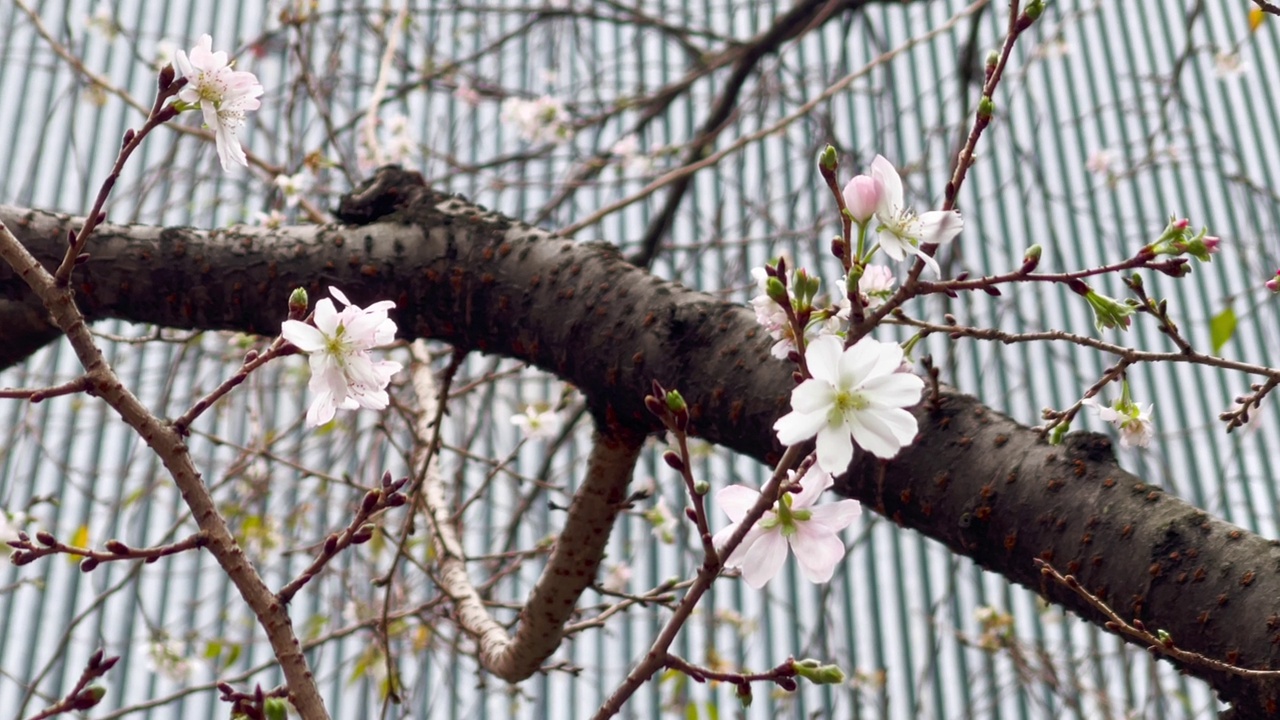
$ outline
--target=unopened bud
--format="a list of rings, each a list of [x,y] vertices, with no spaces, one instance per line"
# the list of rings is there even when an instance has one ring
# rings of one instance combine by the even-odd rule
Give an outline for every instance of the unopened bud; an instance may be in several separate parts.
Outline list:
[[[361,513],[366,515],[373,512],[377,506],[380,498],[380,492],[372,490],[366,493],[362,500],[361,507]]]
[[[828,144],[819,154],[818,162],[820,169],[825,172],[834,173],[838,167],[838,160],[837,151],[832,145]]]
[[[769,277],[766,283],[766,293],[768,297],[776,303],[784,306],[789,303],[786,288],[782,280],[775,277]]]
[[[71,709],[76,710],[88,710],[98,705],[106,694],[106,688],[99,685],[92,685],[80,691],[73,700]]]
[[[158,89],[162,94],[166,92],[175,80],[176,70],[171,63],[166,65],[159,71],[158,80]]]
[[[115,539],[110,539],[105,544],[105,549],[109,552],[115,555],[126,555],[130,553],[130,548],[124,543]]]
[[[376,526],[371,523],[366,523],[354,532],[351,539],[352,544],[362,544],[369,541],[373,536]]]
[[[1177,278],[1191,274],[1191,268],[1186,258],[1177,258],[1162,266],[1155,266],[1159,271],[1169,276]]]
[[[291,292],[288,302],[289,319],[299,320],[305,316],[309,303],[308,294],[304,288],[298,287]]]
[[[666,464],[678,472],[683,472],[685,469],[685,465],[681,457],[675,452],[671,450],[666,450],[663,455],[663,459]]]
[[[710,491],[710,484],[705,480],[699,480],[695,482],[693,490],[694,494],[700,496],[704,496]]]
[[[735,694],[741,705],[745,709],[751,706],[753,699],[750,683],[744,682],[735,685]]]
[[[1265,287],[1273,293],[1280,293],[1280,270],[1277,270],[1276,275],[1265,283]]]
[[[687,410],[687,406],[684,399],[678,391],[673,389],[667,392],[665,398],[667,408],[674,413],[679,413]]]
[[[1020,271],[1024,273],[1029,273],[1035,270],[1039,263],[1042,256],[1042,246],[1038,244],[1034,244],[1025,251],[1023,260],[1023,264]]]
[[[988,120],[994,115],[994,103],[992,99],[989,95],[984,95],[980,100],[977,113],[979,119]]]

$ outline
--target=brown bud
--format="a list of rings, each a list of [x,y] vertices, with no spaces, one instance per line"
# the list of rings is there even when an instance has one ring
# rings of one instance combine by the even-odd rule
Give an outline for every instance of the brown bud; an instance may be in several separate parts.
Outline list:
[[[110,539],[105,544],[106,551],[116,555],[126,555],[130,553],[130,548],[124,543],[115,539]]]

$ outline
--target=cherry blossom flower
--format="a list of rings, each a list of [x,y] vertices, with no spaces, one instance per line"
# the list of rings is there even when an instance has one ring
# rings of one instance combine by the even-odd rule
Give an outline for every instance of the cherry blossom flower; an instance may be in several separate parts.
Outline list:
[[[573,133],[566,108],[560,99],[548,95],[530,100],[519,98],[509,98],[502,103],[501,118],[503,122],[514,126],[520,137],[529,143],[562,142],[572,137]]]
[[[97,4],[93,13],[87,17],[86,25],[89,29],[98,33],[108,40],[113,40],[120,34],[121,28],[114,15],[110,3],[105,0],[100,0]]]
[[[25,519],[24,517],[17,517],[11,518],[7,512],[0,508],[0,565],[9,564],[13,549],[8,543],[18,541],[22,525]]]
[[[171,64],[176,54],[180,49],[176,42],[167,38],[163,38],[157,42],[153,51],[152,67],[158,71]]]
[[[1238,51],[1218,51],[1214,57],[1214,71],[1217,78],[1226,81],[1238,79],[1244,75],[1248,67],[1247,63],[1243,61]]]
[[[633,573],[631,568],[626,562],[622,563],[611,564],[608,570],[600,584],[601,588],[609,592],[618,593],[626,592]]]
[[[331,295],[346,306],[339,312],[331,300],[325,297],[316,304],[313,326],[297,320],[286,320],[282,326],[282,336],[308,355],[312,372],[309,388],[316,395],[307,413],[307,424],[313,427],[329,422],[337,409],[384,409],[390,401],[385,388],[393,375],[403,367],[395,361],[373,361],[368,352],[372,348],[392,342],[396,332],[396,324],[388,318],[387,311],[395,307],[392,301],[379,301],[364,309],[352,304],[338,288],[329,287]]]
[[[272,209],[270,212],[266,213],[260,211],[253,214],[253,224],[271,229],[278,229],[287,224],[287,217],[278,210]]]
[[[277,175],[274,180],[274,184],[283,194],[287,207],[297,207],[302,195],[308,188],[310,184],[309,179],[305,173],[300,172],[293,175]]]
[[[531,439],[542,438],[554,438],[560,431],[563,425],[561,417],[553,409],[547,408],[540,409],[535,405],[530,404],[525,406],[525,412],[511,416],[511,422],[522,430],[527,438]]]
[[[1096,150],[1090,154],[1086,161],[1085,166],[1086,170],[1093,174],[1104,176],[1109,176],[1120,161],[1119,155],[1115,151],[1105,148]]]
[[[884,185],[876,178],[869,175],[856,175],[843,188],[842,193],[846,206],[856,223],[863,225],[873,216],[884,194]]]
[[[478,91],[465,80],[459,82],[453,93],[454,97],[471,107],[476,107],[480,104],[482,97]]]
[[[900,261],[907,255],[916,255],[936,274],[940,274],[939,266],[931,256],[921,251],[923,245],[947,243],[963,230],[963,219],[958,211],[929,211],[919,215],[904,206],[903,186],[897,171],[884,156],[877,155],[872,164],[870,175],[881,183],[883,190],[876,208],[875,217],[878,222],[876,229],[880,248],[892,259]]]
[[[724,562],[727,568],[741,568],[743,579],[753,588],[760,589],[778,573],[790,550],[794,551],[804,577],[815,584],[828,582],[846,551],[839,535],[861,512],[860,504],[853,500],[844,500],[831,504],[813,507],[817,500],[834,482],[831,475],[814,466],[802,477],[800,493],[783,493],[774,509],[768,511],[747,533],[743,540]],[[717,548],[723,548],[749,510],[758,501],[760,493],[745,486],[733,485],[718,490],[715,500],[733,522],[715,534],[713,541]],[[794,481],[794,470],[789,475]]]
[[[675,542],[678,523],[674,514],[662,495],[659,495],[653,507],[643,512],[643,516],[652,526],[652,534],[666,545]]]
[[[914,439],[918,428],[916,419],[905,408],[919,402],[924,383],[917,375],[899,372],[904,355],[900,345],[865,337],[845,350],[837,336],[820,336],[808,344],[805,355],[806,363],[812,376],[793,390],[791,400],[793,411],[779,419],[774,425],[779,441],[789,446],[816,436],[818,466],[831,474],[844,473],[852,458],[854,443],[881,458],[891,458]]]
[[[211,35],[203,34],[190,55],[180,50],[176,51],[174,59],[176,70],[189,81],[179,92],[178,97],[182,102],[200,106],[206,125],[215,132],[217,152],[224,171],[229,171],[232,163],[247,166],[247,159],[236,134],[244,121],[245,113],[260,108],[259,98],[265,90],[252,73],[232,70],[226,51],[211,52]]]
[[[876,308],[893,294],[893,287],[896,281],[893,271],[886,266],[874,265],[869,265],[865,267],[862,277],[859,280],[859,291],[864,296],[868,308]]]
[[[1086,399],[1083,403],[1097,411],[1100,419],[1115,426],[1120,431],[1120,445],[1125,448],[1136,447],[1147,447],[1154,433],[1154,429],[1151,415],[1154,406],[1149,404],[1144,412],[1140,407],[1129,398],[1127,384],[1120,399],[1115,401],[1109,406],[1102,405],[1093,398]]]

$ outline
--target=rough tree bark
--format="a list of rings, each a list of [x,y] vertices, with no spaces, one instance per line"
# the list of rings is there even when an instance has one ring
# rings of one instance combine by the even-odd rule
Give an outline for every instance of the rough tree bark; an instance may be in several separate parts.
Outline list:
[[[104,225],[97,232],[90,262],[76,269],[77,299],[90,319],[118,318],[179,328],[226,329],[277,335],[291,288],[339,286],[357,303],[392,298],[403,337],[436,339],[459,347],[521,359],[555,373],[581,389],[595,415],[643,432],[659,430],[642,404],[653,378],[680,390],[690,404],[695,435],[768,463],[781,454],[770,426],[788,406],[792,369],[769,355],[770,340],[757,327],[751,311],[653,277],[629,264],[608,244],[571,242],[426,187],[418,174],[386,168],[342,202],[338,215],[348,224],[268,230],[244,227],[216,230]],[[1178,647],[1254,669],[1280,667],[1280,548],[1277,543],[1227,524],[1120,469],[1106,437],[1076,432],[1062,447],[1047,446],[1036,434],[963,394],[943,388],[936,401],[917,408],[920,437],[890,463],[857,455],[837,490],[1099,624],[1106,620],[1071,590],[1045,581],[1034,563],[1040,558],[1073,575],[1124,616],[1167,631]],[[56,265],[74,218],[35,210],[0,207],[0,219],[44,264]],[[1239,717],[1274,717],[1280,692],[1276,681],[1187,666],[1185,671],[1208,680]],[[24,283],[0,266],[0,300],[30,305]],[[8,324],[0,328],[0,345],[13,341]]]

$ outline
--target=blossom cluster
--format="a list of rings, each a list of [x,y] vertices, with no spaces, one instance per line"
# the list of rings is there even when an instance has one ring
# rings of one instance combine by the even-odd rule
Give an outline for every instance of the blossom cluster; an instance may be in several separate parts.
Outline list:
[[[297,320],[286,320],[282,326],[282,337],[309,355],[312,376],[308,387],[315,396],[307,414],[307,424],[314,427],[329,422],[337,409],[385,409],[390,402],[386,388],[394,374],[403,367],[394,361],[373,361],[368,350],[393,341],[397,328],[386,312],[396,306],[390,301],[381,301],[364,308],[353,305],[341,291],[330,286],[330,294],[345,306],[340,312],[328,297],[316,303],[313,325]]]
[[[860,227],[874,226],[879,248],[894,261],[903,261],[909,254],[918,257],[936,275],[940,274],[939,266],[930,253],[922,251],[923,246],[947,243],[956,237],[963,229],[963,219],[958,211],[927,211],[919,215],[905,205],[903,186],[898,172],[886,158],[877,154],[872,163],[869,175],[854,176],[844,187],[842,192],[849,215]]]
[[[203,34],[189,55],[179,49],[174,56],[174,63],[178,72],[189,81],[179,92],[178,97],[180,101],[200,108],[207,126],[214,131],[217,151],[223,170],[228,172],[233,164],[247,166],[247,159],[236,133],[244,121],[246,112],[259,109],[264,88],[252,73],[233,70],[225,51],[213,52],[211,35]]]
[[[550,96],[542,96],[534,99],[509,98],[503,102],[501,110],[501,119],[503,123],[512,126],[521,139],[535,144],[564,142],[573,136],[573,130],[568,113],[561,99]]]

